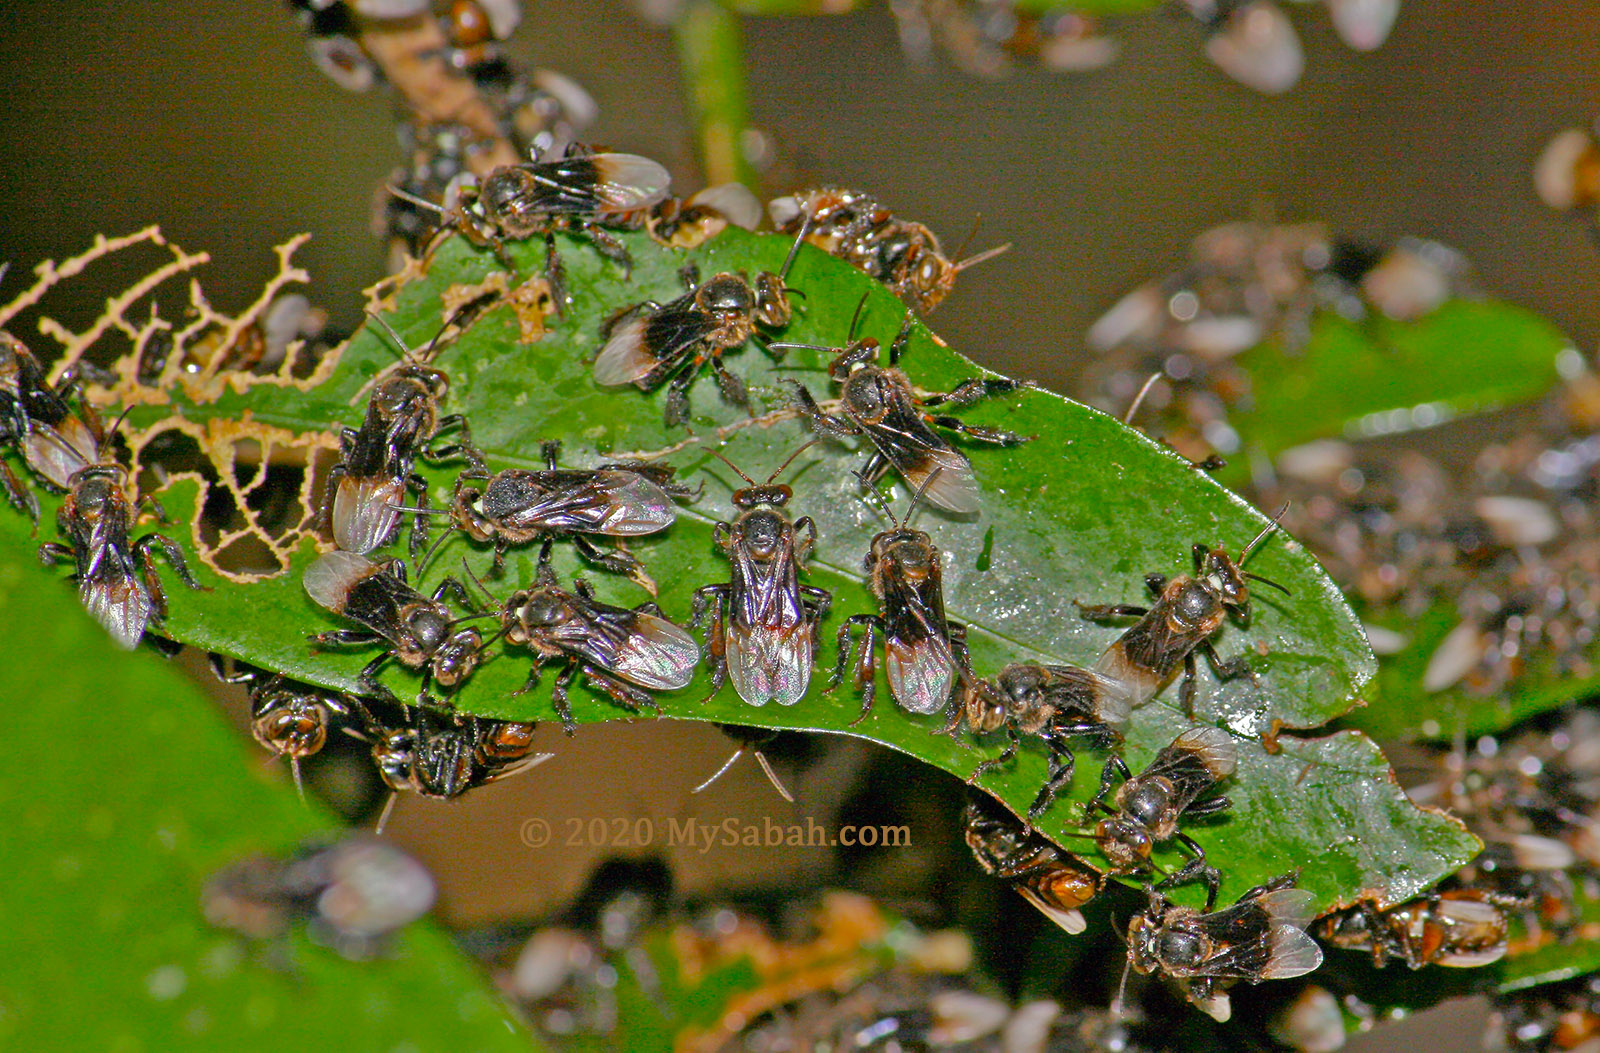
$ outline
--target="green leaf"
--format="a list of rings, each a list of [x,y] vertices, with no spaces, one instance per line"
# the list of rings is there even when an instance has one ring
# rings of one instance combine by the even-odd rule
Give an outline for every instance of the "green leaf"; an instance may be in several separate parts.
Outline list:
[[[1401,322],[1377,315],[1359,324],[1325,311],[1316,316],[1307,345],[1291,353],[1274,339],[1241,354],[1236,362],[1251,378],[1253,407],[1229,415],[1245,446],[1272,455],[1315,438],[1363,438],[1429,427],[1452,418],[1532,401],[1547,393],[1557,381],[1557,356],[1572,344],[1556,327],[1528,310],[1500,301],[1454,299],[1419,320]]]
[[[970,626],[973,665],[984,676],[1015,660],[1090,664],[1125,628],[1083,621],[1071,602],[1139,602],[1146,572],[1185,572],[1195,541],[1238,550],[1268,524],[1263,516],[1178,456],[1100,413],[1041,390],[1024,390],[963,412],[970,422],[1037,435],[1020,449],[968,446],[983,492],[984,512],[966,521],[923,510],[917,518],[946,553],[946,598],[951,615]],[[691,393],[693,436],[662,423],[663,394],[598,388],[589,375],[603,317],[648,297],[664,301],[679,292],[678,269],[691,260],[703,270],[777,270],[790,246],[785,239],[731,230],[687,255],[630,235],[632,279],[574,239],[561,242],[575,302],[542,341],[523,345],[510,307],[490,310],[436,359],[452,375],[451,410],[466,412],[493,468],[538,466],[541,441],[562,438],[568,465],[664,450],[686,480],[706,487],[671,530],[631,545],[660,584],[659,601],[669,616],[683,622],[695,587],[728,579],[728,564],[711,543],[712,524],[732,517],[728,496],[738,478],[708,452],[722,429],[728,456],[753,478],[764,478],[810,437],[788,413],[782,380],[801,380],[821,399],[833,395],[824,351],[793,350],[780,368],[752,346],[727,357],[768,413],[755,419],[723,403],[709,377]],[[1249,565],[1291,592],[1257,591],[1254,625],[1227,627],[1215,642],[1223,657],[1249,652],[1255,676],[1222,683],[1201,673],[1196,716],[1240,735],[1240,776],[1226,787],[1236,806],[1231,817],[1195,830],[1227,875],[1226,896],[1297,866],[1325,906],[1371,892],[1388,901],[1407,898],[1476,852],[1476,841],[1451,819],[1414,808],[1394,784],[1382,755],[1359,735],[1283,740],[1283,752],[1269,755],[1258,739],[1276,727],[1313,729],[1345,711],[1368,691],[1374,663],[1359,626],[1333,585],[1299,546],[1281,536],[1264,543]],[[312,652],[305,635],[342,625],[303,596],[298,574],[315,555],[308,541],[296,551],[290,574],[243,586],[206,572],[213,593],[171,588],[173,637],[326,686],[349,689],[373,652]],[[793,708],[747,706],[729,688],[709,702],[707,677],[660,702],[669,717],[857,734],[967,778],[1001,743],[971,744],[934,734],[941,720],[911,717],[894,707],[881,680],[874,715],[854,726],[860,702],[848,688],[829,693],[820,669],[807,696]],[[806,580],[833,591],[835,606],[825,639],[850,615],[877,609],[862,580],[861,559],[885,521],[860,498],[854,474],[866,453],[823,441],[805,451],[784,477],[795,486],[794,514],[814,516],[822,539]],[[189,422],[241,418],[302,433],[360,419],[365,383],[395,360],[385,340],[368,329],[350,344],[329,381],[307,392],[263,383],[201,403],[178,396],[175,406]],[[843,342],[862,299],[861,332],[888,342],[901,325],[905,309],[889,292],[841,261],[805,246],[788,281],[803,292],[786,341],[832,345]],[[479,283],[498,267],[492,258],[453,238],[440,246],[428,272],[400,289],[391,322],[414,346],[425,344],[451,311],[440,302],[452,286]],[[460,711],[507,718],[551,720],[548,687],[518,696],[529,662],[516,654],[484,665],[452,699]],[[924,390],[946,390],[979,371],[918,324],[903,364]],[[1127,733],[1129,760],[1141,764],[1187,726],[1171,690],[1138,713]],[[1014,766],[983,781],[1021,812],[1044,778],[1043,750],[1030,743]],[[1088,751],[1069,793],[1041,822],[1042,831],[1068,841],[1104,758]],[[483,575],[489,556],[458,536],[445,544],[423,578],[427,589],[466,558]],[[161,497],[177,522],[191,519],[202,500],[196,482],[179,479]],[[492,587],[501,598],[533,575],[534,551],[519,551]],[[578,690],[573,708],[584,722],[626,715],[605,697]],[[603,599],[634,604],[648,598],[632,583],[591,573]],[[435,504],[448,503],[454,467],[429,471]],[[521,244],[514,251],[523,274],[542,267],[541,247]],[[414,697],[418,682],[399,671],[387,680],[401,697]],[[562,574],[582,570],[565,544],[557,549]],[[21,543],[26,532],[17,517],[6,517],[0,529]],[[133,422],[147,428],[167,410],[140,408]]]
[[[260,752],[241,740],[193,685],[154,653],[120,653],[78,606],[71,592],[15,561],[14,546],[0,554],[0,622],[25,635],[26,659],[0,663],[0,690],[8,700],[7,745],[16,761],[0,767],[0,855],[11,874],[0,941],[0,1046],[15,1049],[59,1048],[68,1033],[72,1047],[90,1049],[251,1048],[422,1048],[527,1049],[529,1041],[477,973],[438,930],[421,923],[403,933],[388,958],[356,964],[298,937],[285,949],[257,943],[207,925],[200,912],[200,888],[213,871],[249,855],[287,853],[309,835],[329,833],[334,824],[296,799],[283,772],[263,770]]]

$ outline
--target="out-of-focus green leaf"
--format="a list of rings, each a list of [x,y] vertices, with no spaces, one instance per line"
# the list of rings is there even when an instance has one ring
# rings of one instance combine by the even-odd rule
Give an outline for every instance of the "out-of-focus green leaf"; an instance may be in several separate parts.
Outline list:
[[[442,933],[422,923],[401,934],[389,958],[351,963],[299,936],[283,946],[256,943],[208,926],[200,912],[200,888],[215,870],[249,855],[289,853],[304,838],[333,831],[325,817],[297,800],[283,772],[263,769],[260,753],[240,740],[193,685],[153,653],[122,654],[79,608],[72,594],[16,560],[14,546],[0,560],[0,623],[10,627],[18,654],[0,666],[0,693],[8,700],[7,745],[13,760],[0,768],[0,853],[8,872],[0,937],[0,1047],[21,1050],[72,1048],[105,1050],[293,1048],[526,1050],[530,1040]]]

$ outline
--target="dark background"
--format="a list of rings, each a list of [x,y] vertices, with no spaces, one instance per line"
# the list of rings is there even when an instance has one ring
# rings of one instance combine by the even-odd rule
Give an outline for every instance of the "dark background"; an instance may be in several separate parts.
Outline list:
[[[752,115],[779,151],[771,194],[813,181],[859,186],[957,244],[982,213],[975,249],[1010,240],[1014,251],[969,273],[932,321],[954,346],[989,366],[1065,388],[1079,368],[1083,329],[1126,290],[1178,266],[1194,233],[1219,222],[1251,216],[1326,221],[1336,233],[1383,239],[1410,233],[1440,239],[1466,252],[1487,289],[1551,317],[1587,350],[1595,343],[1595,247],[1581,224],[1547,211],[1531,193],[1530,163],[1551,132],[1595,116],[1600,34],[1575,29],[1578,4],[1411,3],[1383,50],[1358,56],[1337,43],[1321,8],[1287,4],[1308,51],[1304,81],[1286,97],[1266,99],[1229,81],[1203,58],[1195,26],[1166,14],[1114,22],[1124,55],[1111,69],[1077,77],[1023,70],[1006,83],[981,82],[947,68],[919,74],[903,60],[889,16],[879,7],[849,18],[746,20]],[[350,95],[323,78],[304,56],[302,33],[282,5],[179,0],[142,4],[61,0],[0,6],[0,258],[21,269],[83,251],[96,233],[121,234],[156,221],[178,245],[214,256],[203,278],[213,303],[225,311],[247,304],[273,269],[271,246],[302,230],[315,238],[298,259],[314,276],[312,295],[346,325],[358,319],[358,290],[382,276],[384,254],[368,228],[374,190],[398,158],[388,98]],[[449,915],[465,923],[546,909],[572,895],[598,853],[567,849],[533,852],[515,842],[521,817],[688,815],[825,819],[865,752],[848,744],[800,781],[797,809],[778,802],[746,760],[717,790],[690,800],[679,789],[703,779],[730,749],[711,729],[664,723],[585,728],[556,765],[448,807],[404,800],[393,833],[442,872]],[[573,75],[597,97],[603,116],[588,138],[667,161],[683,191],[698,186],[668,34],[638,21],[620,2],[533,2],[512,48],[523,61]],[[685,887],[705,889],[736,878],[814,886],[830,863],[812,852],[747,858],[712,853],[674,859]],[[91,318],[105,292],[84,284],[53,302],[67,323]],[[1450,1009],[1445,1024],[1464,1049],[1476,1048],[1477,1026]],[[16,273],[0,285],[0,301],[24,285]]]

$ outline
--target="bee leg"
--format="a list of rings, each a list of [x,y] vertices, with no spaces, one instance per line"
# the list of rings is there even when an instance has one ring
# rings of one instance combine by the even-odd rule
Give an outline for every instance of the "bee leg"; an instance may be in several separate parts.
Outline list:
[[[426,550],[428,539],[428,529],[426,521],[429,517],[426,513],[412,514],[412,526],[409,539],[409,551],[412,558],[416,559]],[[416,498],[420,509],[429,509],[428,488],[426,480],[418,474],[412,474],[407,481],[407,486]]]
[[[142,558],[140,562],[144,587],[151,606],[151,621],[157,624],[165,621],[168,611],[166,595],[157,575],[152,561],[148,558]]]
[[[546,251],[545,276],[550,288],[553,302],[558,316],[564,316],[569,302],[565,285],[565,269],[556,242],[554,230],[547,230],[545,234]]]
[[[724,399],[732,404],[749,408],[750,402],[747,389],[742,379],[728,370],[719,353],[711,357],[712,370]]]
[[[75,559],[75,551],[71,546],[52,542],[40,544],[38,551],[38,557],[41,563],[47,566],[54,566],[55,562]]]
[[[861,484],[862,489],[870,489],[879,482],[892,466],[891,462],[880,452],[875,450],[859,470],[855,473]]]
[[[400,705],[399,699],[388,687],[376,679],[377,672],[394,657],[392,653],[385,653],[376,657],[365,666],[358,675],[358,681],[369,695],[376,696],[391,704]]]
[[[889,350],[889,362],[891,367],[896,366],[908,347],[915,323],[915,315],[913,311],[908,310],[899,331],[891,343]]]
[[[662,609],[656,602],[644,602],[632,608],[636,612],[646,614],[657,617],[666,618]]]
[[[601,255],[619,266],[623,271],[624,280],[630,280],[633,263],[632,257],[625,244],[613,234],[596,226],[591,225],[586,228],[586,233],[592,244]]]
[[[489,478],[484,454],[475,444],[468,419],[463,414],[451,414],[440,419],[437,430],[442,431],[453,426],[459,435],[457,442],[436,448],[423,450],[423,455],[433,461],[437,461],[460,457],[468,462],[471,477]]]
[[[1247,655],[1241,654],[1231,659],[1224,661],[1219,658],[1209,641],[1203,641],[1198,647],[1204,654],[1215,675],[1220,679],[1232,679],[1242,676],[1248,676],[1254,681],[1256,677],[1249,664]]]
[[[1148,609],[1140,606],[1125,604],[1093,605],[1085,604],[1075,599],[1074,603],[1078,608],[1080,616],[1088,620],[1103,620],[1124,617],[1141,617],[1148,613]]]
[[[1029,826],[1050,807],[1058,793],[1071,781],[1075,768],[1075,756],[1065,744],[1054,738],[1047,737],[1046,741],[1049,751],[1049,767],[1046,781],[1029,807],[1027,816]]]
[[[1007,726],[1008,743],[1006,747],[1000,754],[981,763],[972,773],[966,781],[970,784],[975,784],[980,777],[988,772],[1002,767],[1014,759],[1020,749],[1020,738],[1014,726]]]
[[[1192,881],[1198,880],[1205,884],[1208,891],[1205,913],[1209,913],[1213,910],[1220,887],[1221,879],[1219,870],[1207,863],[1204,848],[1187,835],[1180,833],[1174,837],[1182,846],[1194,854],[1194,858],[1157,884],[1156,888],[1170,888]]]
[[[553,685],[552,702],[567,735],[574,735],[578,728],[568,699],[568,693],[572,682],[575,678],[580,667],[580,660],[572,659],[557,677]]]
[[[706,659],[714,689],[701,702],[707,702],[721,690],[727,675],[724,628],[724,599],[727,589],[726,585],[710,585],[696,590],[693,597],[691,612],[691,628],[698,628],[710,612],[710,622],[706,635]]]
[[[462,606],[472,613],[480,613],[482,609],[476,603],[474,598],[459,579],[452,577],[446,577],[440,581],[430,598],[436,602],[442,602],[446,595],[453,595]]]
[[[1194,705],[1197,692],[1198,677],[1196,660],[1192,651],[1184,656],[1183,662],[1185,671],[1180,682],[1179,699],[1182,711],[1190,720],[1194,719]]]
[[[629,553],[617,549],[603,550],[594,545],[588,538],[582,535],[573,535],[571,539],[578,553],[585,559],[604,570],[632,577],[641,567],[639,561]]]
[[[307,639],[318,647],[331,644],[341,646],[367,644],[381,641],[382,637],[368,630],[338,629],[309,635]]]
[[[626,683],[595,666],[587,666],[585,670],[586,678],[590,685],[595,687],[607,694],[619,705],[634,712],[648,708],[660,713],[660,704],[647,693]]]
[[[962,383],[947,393],[933,393],[919,398],[923,405],[931,407],[943,405],[958,408],[970,406],[987,398],[1009,393],[1027,385],[1023,382],[1007,378],[974,378]],[[899,357],[891,349],[891,364]]]
[[[1111,793],[1112,786],[1118,777],[1124,780],[1131,779],[1131,772],[1123,758],[1113,753],[1108,759],[1102,771],[1099,785],[1093,798],[1085,804],[1082,819],[1080,825],[1088,826],[1094,813],[1102,810],[1109,813],[1114,810],[1103,803]]]
[[[835,687],[842,681],[848,661],[851,641],[850,630],[855,625],[864,626],[864,632],[860,654],[851,681],[862,697],[862,707],[860,713],[850,726],[861,723],[870,715],[875,701],[876,647],[878,635],[883,626],[883,619],[878,615],[860,614],[851,616],[840,628],[838,634],[838,661],[830,687]]]
[[[839,438],[860,434],[860,430],[846,418],[824,413],[807,388],[799,381],[785,378],[781,382],[793,388],[793,396],[789,404],[808,419],[815,431],[833,438]]]
[[[1037,436],[1025,436],[1013,432],[987,427],[968,424],[958,418],[945,415],[925,415],[925,419],[931,424],[955,431],[971,439],[1003,446],[1019,445],[1032,440]]]
[[[1223,795],[1208,798],[1192,803],[1184,810],[1183,814],[1186,818],[1193,817],[1201,817],[1218,813],[1231,807],[1231,801],[1227,796]]]
[[[686,422],[688,414],[688,390],[698,375],[697,364],[672,379],[667,388],[665,419],[668,426],[682,425]]]
[[[36,534],[40,513],[37,498],[22,482],[7,463],[0,462],[0,482],[4,487],[8,501],[16,508],[29,516],[33,523]]]
[[[691,261],[678,270],[678,278],[688,292],[693,292],[697,290],[700,284],[700,274],[698,266]]]
[[[1154,597],[1159,598],[1167,586],[1168,579],[1165,575],[1158,573],[1150,573],[1145,575],[1144,581],[1147,589]]]

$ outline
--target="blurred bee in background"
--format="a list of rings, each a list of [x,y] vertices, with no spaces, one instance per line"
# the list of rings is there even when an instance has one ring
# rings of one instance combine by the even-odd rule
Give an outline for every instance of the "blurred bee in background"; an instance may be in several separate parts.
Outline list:
[[[1383,966],[1392,958],[1402,960],[1413,970],[1432,964],[1468,968],[1486,965],[1499,960],[1507,951],[1508,923],[1504,908],[1525,906],[1524,900],[1473,888],[1452,888],[1380,911],[1369,899],[1317,922],[1317,935],[1335,948],[1370,951],[1375,968]]]

